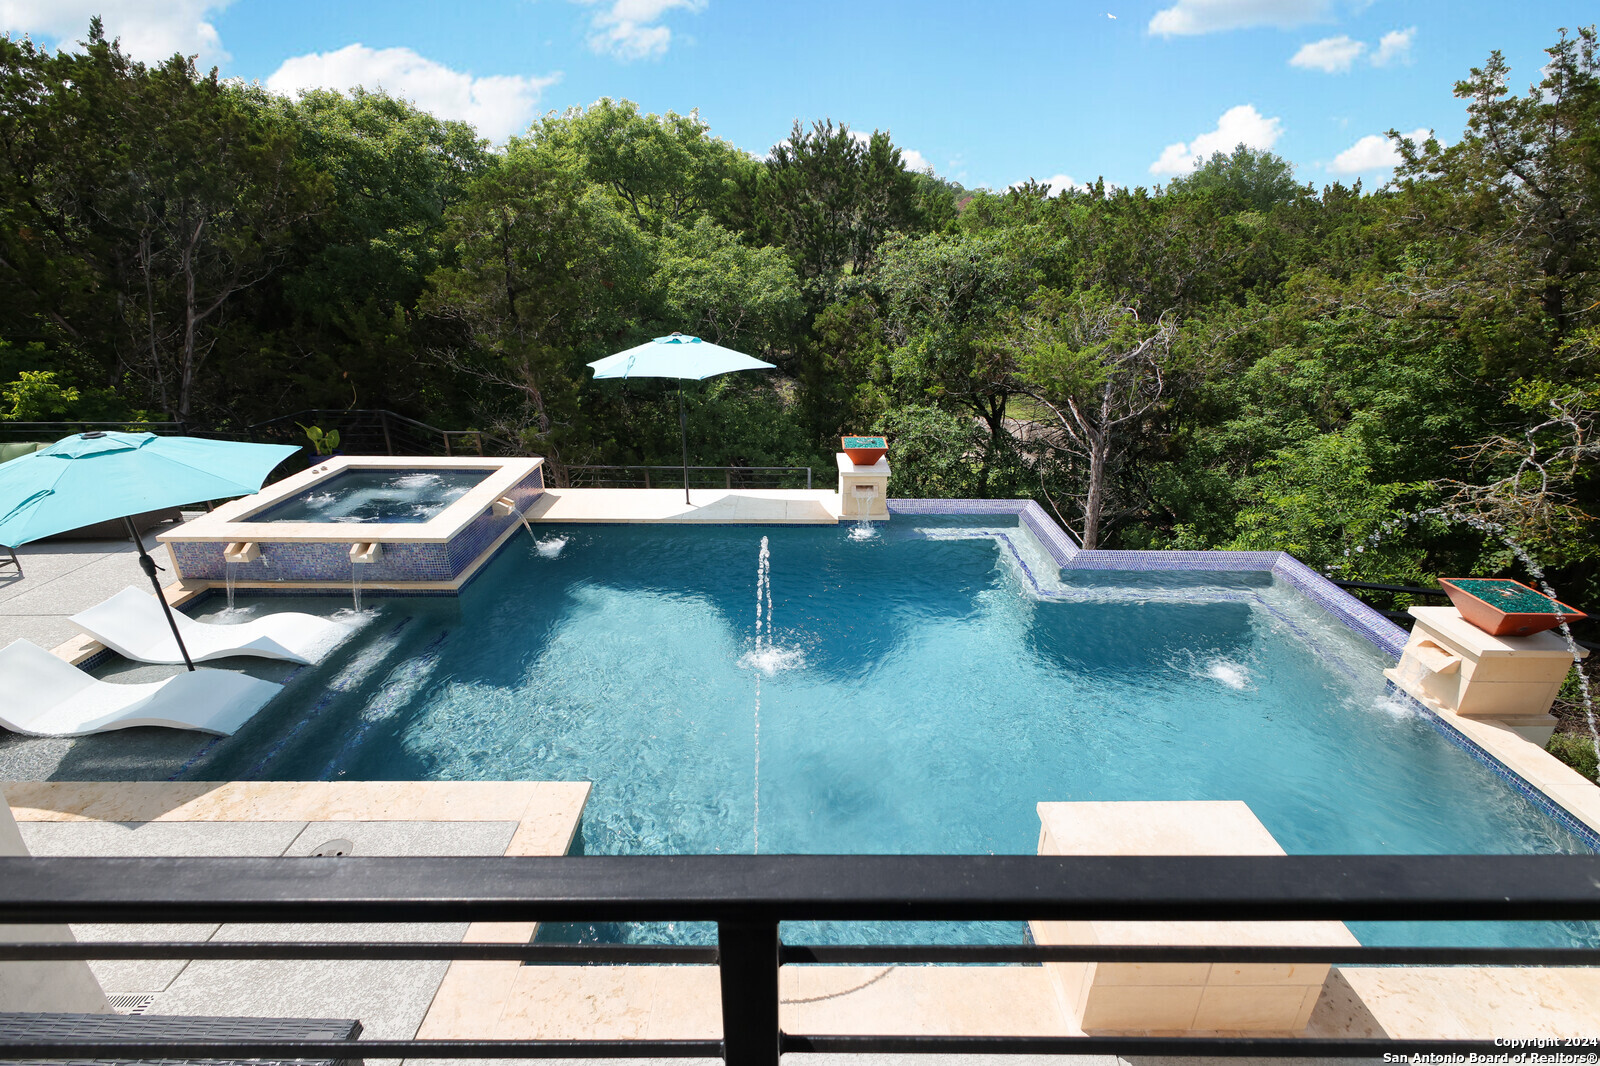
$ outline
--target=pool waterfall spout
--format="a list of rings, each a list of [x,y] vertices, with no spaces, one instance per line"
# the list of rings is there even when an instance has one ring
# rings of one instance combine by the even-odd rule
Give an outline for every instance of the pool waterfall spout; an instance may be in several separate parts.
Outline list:
[[[515,516],[529,535],[531,540],[537,545],[538,541],[537,535],[532,529],[530,524],[520,508],[510,496],[502,496],[493,503],[492,510],[497,516]]]
[[[1361,543],[1344,552],[1346,563],[1332,567],[1348,573],[1352,552],[1363,555],[1367,546],[1375,546],[1389,534],[1424,519],[1435,518],[1450,523],[1465,524],[1477,531],[1497,538],[1522,564],[1541,592],[1552,600],[1559,601],[1559,596],[1546,580],[1543,569],[1520,542],[1511,536],[1504,526],[1475,514],[1458,512],[1446,506],[1437,506],[1417,510],[1385,521]],[[1582,666],[1583,654],[1572,633],[1567,617],[1557,612],[1558,629],[1572,657],[1590,743],[1600,760],[1600,721],[1597,717],[1592,693]]]
[[[382,554],[382,545],[378,542],[358,543],[351,544],[349,555],[351,563],[351,584],[353,607],[358,614],[361,612],[361,585],[366,567],[377,560]]]

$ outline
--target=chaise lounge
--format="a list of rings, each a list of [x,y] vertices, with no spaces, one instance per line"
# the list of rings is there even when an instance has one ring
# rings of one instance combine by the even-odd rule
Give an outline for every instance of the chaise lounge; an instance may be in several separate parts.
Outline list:
[[[317,662],[352,631],[350,626],[308,614],[282,611],[238,624],[221,625],[197,621],[175,610],[172,616],[193,662],[236,656],[254,656],[307,664]],[[102,603],[70,618],[88,635],[128,659],[147,663],[176,664],[183,661],[159,604],[153,595],[131,586]]]
[[[14,732],[38,736],[76,736],[138,726],[158,726],[231,735],[282,689],[276,683],[228,671],[206,670],[183,673],[155,683],[124,684],[104,682],[21,638],[0,651],[0,685],[8,695],[0,710],[0,726]]]

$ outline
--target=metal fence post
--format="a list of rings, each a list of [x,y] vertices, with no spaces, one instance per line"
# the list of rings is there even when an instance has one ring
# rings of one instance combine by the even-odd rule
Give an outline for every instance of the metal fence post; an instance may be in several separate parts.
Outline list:
[[[385,454],[391,456],[395,455],[391,436],[387,409],[380,409],[379,414],[380,424],[385,445]]]
[[[729,1066],[779,1066],[780,1048],[779,1008],[779,936],[776,922],[751,923],[718,922],[718,933],[724,1062]]]

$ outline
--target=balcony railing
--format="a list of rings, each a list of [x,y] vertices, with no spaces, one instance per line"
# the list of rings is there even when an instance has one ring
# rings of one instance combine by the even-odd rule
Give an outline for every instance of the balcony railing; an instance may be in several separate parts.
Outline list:
[[[558,468],[565,480],[560,487],[591,488],[684,488],[684,467],[677,465],[584,465],[572,464]],[[797,489],[803,486],[807,491],[813,488],[812,467],[794,467],[689,466],[688,471],[689,487],[701,489]]]
[[[274,923],[684,921],[716,922],[717,947],[376,942],[18,943],[0,944],[0,960],[169,958],[198,959],[494,959],[544,963],[699,963],[720,967],[722,1040],[362,1040],[355,1046],[365,1058],[720,1057],[737,1066],[777,1066],[780,1053],[984,1053],[1303,1057],[1497,1053],[1492,1040],[802,1035],[782,1033],[779,1024],[779,968],[810,963],[1037,963],[1049,961],[1589,966],[1600,964],[1600,950],[1590,948],[1005,946],[818,946],[782,944],[778,923],[793,920],[854,921],[1118,920],[1123,921],[1480,920],[1600,920],[1600,856],[1037,857],[1033,856],[680,856],[527,858],[0,858],[0,924],[59,923],[264,922]],[[333,1041],[59,1040],[19,1038],[0,1041],[0,1060],[30,1057],[349,1058],[353,1045]]]

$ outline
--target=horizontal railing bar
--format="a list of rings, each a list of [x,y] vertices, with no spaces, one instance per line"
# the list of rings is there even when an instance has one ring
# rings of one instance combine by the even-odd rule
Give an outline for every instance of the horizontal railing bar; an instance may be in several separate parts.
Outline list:
[[[979,964],[1062,962],[1154,963],[1337,963],[1349,965],[1470,965],[1576,967],[1600,965],[1600,948],[1478,947],[1195,946],[1019,945],[928,945],[840,946],[786,945],[780,948],[780,963],[792,965]],[[0,942],[0,961],[123,960],[153,959],[366,960],[459,960],[600,965],[714,965],[720,960],[717,947],[660,945],[455,943],[319,941],[94,942]]]
[[[51,1040],[0,1038],[0,1059],[41,1058],[118,1058],[275,1059],[346,1058],[356,1051],[365,1058],[570,1058],[722,1057],[721,1040],[275,1040],[133,1040],[85,1039]],[[1489,1038],[1464,1040],[1078,1036],[913,1036],[801,1035],[784,1033],[779,1038],[782,1053],[879,1053],[1113,1055],[1125,1058],[1141,1056],[1203,1056],[1294,1058],[1354,1057],[1380,1059],[1385,1055],[1504,1055],[1510,1048]],[[1546,1054],[1563,1050],[1549,1047]]]
[[[887,1054],[902,1053],[1074,1055],[1104,1055],[1131,1059],[1140,1056],[1208,1056],[1286,1058],[1363,1058],[1384,1061],[1384,1055],[1505,1055],[1509,1048],[1490,1039],[1462,1040],[1193,1037],[1067,1036],[918,1036],[796,1035],[784,1033],[780,1038],[781,1053]]]
[[[442,1058],[722,1058],[722,1040],[346,1040],[198,1040],[191,1038],[166,1041],[144,1037],[135,1040],[87,1039],[46,1040],[0,1037],[0,1061],[28,1058],[205,1059],[332,1059],[344,1062],[359,1054],[363,1059],[413,1057]]]
[[[1428,588],[1413,586],[1402,586],[1378,583],[1372,583],[1329,578],[1330,581],[1341,588],[1380,591],[1444,598],[1449,596],[1443,588]]]
[[[0,858],[0,923],[169,921],[176,909],[192,922],[660,921],[1105,920],[1575,920],[1600,918],[1600,856],[956,856],[703,856],[226,858]]]
[[[566,464],[567,470],[648,470],[681,471],[686,468],[680,464],[669,465],[616,464]],[[686,469],[697,471],[799,472],[812,469],[808,467],[786,466],[691,466]]]
[[[0,942],[0,961],[24,961],[168,959],[208,960],[229,959],[276,960],[295,959],[334,960],[463,960],[605,965],[628,964],[717,964],[719,951],[714,947],[616,944],[567,944],[317,941],[95,942]]]
[[[1350,965],[1413,965],[1458,966],[1464,965],[1600,967],[1600,948],[1561,948],[1352,947],[1318,946],[1284,947],[1248,946],[997,945],[783,946],[780,950],[780,963],[793,965],[982,964],[1061,962],[1148,963],[1336,963]]]

